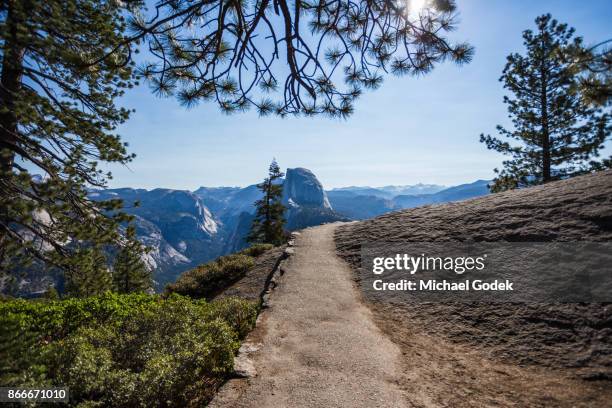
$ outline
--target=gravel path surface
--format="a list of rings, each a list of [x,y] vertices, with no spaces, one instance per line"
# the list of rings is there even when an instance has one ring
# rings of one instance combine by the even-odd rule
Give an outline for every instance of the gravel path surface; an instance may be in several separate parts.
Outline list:
[[[246,347],[255,350],[250,356],[257,374],[247,380],[232,380],[224,387],[211,406],[219,407],[406,407],[402,392],[397,384],[401,369],[397,364],[401,356],[399,349],[378,328],[369,309],[361,303],[360,294],[354,285],[350,267],[336,255],[333,234],[337,224],[330,224],[304,230],[295,240],[295,253],[285,263],[285,273],[272,295],[269,309],[263,313],[261,322],[249,338]]]

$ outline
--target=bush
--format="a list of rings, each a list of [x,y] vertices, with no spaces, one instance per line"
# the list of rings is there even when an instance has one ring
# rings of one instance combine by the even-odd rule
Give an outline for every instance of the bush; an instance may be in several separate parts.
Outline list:
[[[254,266],[255,262],[255,258],[275,247],[270,244],[255,244],[237,253],[221,257],[208,263],[195,268],[182,274],[175,283],[167,285],[165,290],[165,294],[176,293],[194,298],[205,298],[210,299],[229,286],[244,276],[246,272]]]
[[[257,310],[253,310],[255,303],[242,299],[234,297],[230,297],[209,303],[210,306],[207,311],[207,320],[212,320],[219,319],[227,322],[235,331],[240,339],[245,338],[255,324],[255,320],[257,316]]]
[[[211,398],[219,384],[231,373],[234,355],[242,339],[254,325],[258,309],[254,303],[232,298],[210,303],[174,295],[164,299],[154,295],[125,295],[109,294],[100,297],[52,302],[40,302],[19,300],[0,303],[0,322],[5,330],[9,325],[11,336],[3,329],[2,348],[2,385],[22,386],[27,385],[62,385],[70,387],[73,405],[130,407],[141,406],[202,406]],[[17,340],[24,336],[30,340],[22,347]],[[79,323],[68,322],[74,316]],[[5,356],[15,356],[6,361]]]
[[[64,337],[79,327],[95,322],[101,322],[118,321],[139,309],[146,308],[152,303],[160,301],[158,296],[142,294],[119,295],[115,293],[108,292],[99,296],[84,298],[71,298],[53,301],[17,299],[5,302],[0,302],[0,317],[12,316],[18,319],[22,328],[44,335],[47,341]]]
[[[254,244],[247,248],[242,250],[237,253],[253,257],[257,257],[261,255],[267,251],[275,247],[271,244],[261,243],[257,243],[259,244]]]
[[[253,267],[255,263],[253,257],[242,253],[239,253],[221,257],[216,260],[200,266],[184,273],[178,278],[176,282],[167,286],[165,291],[167,294],[172,293],[176,293],[194,298],[207,298],[209,299],[224,289],[244,276],[247,271]],[[250,252],[255,253],[263,250],[259,248]]]

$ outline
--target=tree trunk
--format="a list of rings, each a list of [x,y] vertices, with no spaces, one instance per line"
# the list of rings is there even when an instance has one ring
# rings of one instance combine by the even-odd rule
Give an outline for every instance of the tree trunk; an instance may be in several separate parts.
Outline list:
[[[543,169],[542,175],[544,183],[551,181],[551,155],[550,138],[548,124],[547,99],[545,95],[542,98],[542,103],[545,108],[542,114],[542,171]]]
[[[270,178],[267,182],[266,186],[265,207],[265,218],[264,227],[265,231],[264,235],[264,239],[266,243],[270,242],[272,236],[271,229],[271,217],[270,208],[272,179]]]
[[[0,203],[0,267],[5,266],[8,256],[5,252],[8,226],[10,221],[8,208],[5,200],[10,200],[9,179],[12,171],[15,158],[15,147],[18,143],[16,135],[18,122],[14,107],[17,93],[20,89],[23,71],[22,67],[24,51],[18,40],[18,34],[19,19],[15,16],[13,2],[8,2],[6,25],[8,34],[5,40],[3,52],[3,59],[0,76],[0,121],[0,192],[2,196]]]
[[[548,88],[547,80],[548,82],[546,63],[546,48],[544,45],[540,72],[541,76],[541,123],[542,141],[541,139],[542,147],[542,173],[543,183],[548,183],[551,179],[551,152],[549,128],[548,113],[548,107],[547,92]]]
[[[0,114],[0,147],[2,150],[0,157],[0,173],[3,177],[12,171],[15,155],[15,146],[17,143],[16,131],[17,133],[17,119],[14,106],[17,93],[20,89],[23,71],[22,65],[23,61],[23,48],[18,41],[17,34],[19,23],[18,19],[14,16],[13,5],[9,2],[6,24],[9,34],[5,40],[4,53],[4,58],[2,66],[2,72],[0,76],[0,106],[6,111]]]

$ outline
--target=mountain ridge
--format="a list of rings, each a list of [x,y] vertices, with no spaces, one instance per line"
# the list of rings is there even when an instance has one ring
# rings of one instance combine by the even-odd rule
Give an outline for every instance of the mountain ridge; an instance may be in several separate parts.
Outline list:
[[[254,215],[254,202],[262,197],[262,193],[254,183],[245,187],[227,186],[211,187],[201,186],[193,191],[163,188],[147,189],[125,187],[91,191],[90,196],[95,199],[122,198],[126,205],[125,211],[135,216],[138,238],[153,249],[144,260],[154,270],[158,286],[173,281],[182,271],[223,255],[241,250],[248,245],[246,240]],[[349,187],[326,190],[313,172],[306,168],[288,168],[283,183],[282,203],[287,207],[286,226],[289,231],[329,222],[367,219],[393,211],[416,206],[464,199],[486,194],[486,180],[441,189],[440,185],[419,183],[414,185],[396,186],[387,186],[379,188],[359,187]],[[392,191],[398,192],[413,191],[436,191],[433,193],[392,196]],[[366,195],[367,189],[373,189],[383,193]],[[130,206],[138,200],[140,206]]]
[[[491,181],[485,180],[478,180],[474,182],[445,188],[432,193],[424,194],[403,194],[389,197],[383,194],[370,194],[369,190],[349,188],[345,189],[334,189],[327,191],[331,203],[337,211],[356,220],[362,220],[375,217],[390,212],[425,205],[436,204],[462,200],[489,194],[488,186]]]
[[[124,200],[124,211],[134,216],[134,221],[137,231],[137,237],[152,249],[143,259],[153,271],[158,288],[173,280],[183,271],[228,253],[235,252],[247,246],[246,240],[255,212],[254,202],[262,197],[262,193],[255,184],[244,187],[200,187],[194,191],[163,188],[143,189],[126,187],[110,189],[90,190],[89,195],[94,200],[120,198]],[[334,211],[320,182],[310,170],[303,168],[289,168],[283,181],[284,191],[282,199],[287,208],[286,217],[288,230],[293,230],[328,222],[349,220]]]
[[[150,189],[126,187],[88,190],[89,197],[94,200],[120,199],[124,201],[124,211],[133,216],[138,239],[151,249],[142,259],[152,271],[157,289],[161,289],[166,283],[174,281],[182,272],[220,256],[240,250],[247,246],[246,238],[254,216],[254,203],[263,194],[254,183],[245,187],[228,186],[212,187],[201,186],[194,191],[165,188]],[[480,180],[480,191],[469,190],[472,183],[439,190],[442,186],[419,183],[415,185],[379,187],[372,195],[363,195],[365,187],[351,187],[326,190],[313,172],[299,167],[287,169],[283,183],[285,187],[282,199],[287,208],[287,230],[293,230],[336,221],[359,220],[370,218],[410,206],[462,199],[471,194],[484,194]],[[25,295],[37,293],[51,282],[57,284],[58,276],[46,274],[28,275],[21,286]],[[394,195],[394,192],[423,191],[438,190],[434,193],[410,195]]]

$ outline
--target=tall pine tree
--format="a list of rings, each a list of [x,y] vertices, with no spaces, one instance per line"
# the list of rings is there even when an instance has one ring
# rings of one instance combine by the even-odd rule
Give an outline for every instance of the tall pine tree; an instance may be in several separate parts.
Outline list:
[[[117,211],[121,203],[117,200],[97,202],[88,199],[87,187],[104,187],[110,175],[99,168],[101,162],[127,163],[133,158],[116,132],[117,127],[129,117],[129,110],[116,106],[115,100],[136,83],[132,68],[132,43],[127,42],[125,7],[139,1],[91,0],[7,0],[0,3],[0,275],[15,273],[15,265],[37,260],[39,268],[54,267],[74,276],[90,266],[89,257],[81,255],[90,251],[91,246],[119,243],[118,224],[128,218]]]
[[[263,197],[255,202],[256,210],[256,214],[248,237],[248,241],[254,243],[268,243],[276,245],[281,245],[284,241],[284,226],[285,224],[284,213],[286,209],[281,202],[283,186],[281,182],[284,175],[281,171],[275,159],[270,164],[268,177],[262,183],[258,184],[258,188],[262,191]]]
[[[141,243],[137,240],[134,225],[129,225],[126,232],[126,241],[118,253],[115,259],[112,276],[115,290],[121,293],[144,292],[152,287],[151,273],[143,261],[140,255],[144,250]]]
[[[511,159],[504,161],[502,170],[494,169],[498,175],[491,187],[493,192],[524,186],[544,183],[576,174],[598,167],[597,162],[590,163],[588,159],[595,158],[610,134],[609,115],[600,108],[585,101],[578,91],[582,68],[572,62],[571,58],[583,45],[582,37],[574,37],[574,29],[559,23],[548,14],[536,18],[537,31],[527,30],[522,33],[527,53],[523,55],[516,53],[509,55],[500,80],[512,95],[504,97],[514,129],[510,130],[498,125],[497,130],[501,136],[518,141],[516,145],[501,139],[481,134],[480,139],[488,148],[509,155]]]

